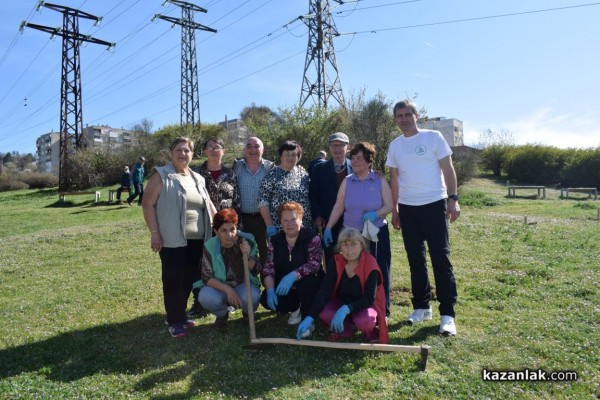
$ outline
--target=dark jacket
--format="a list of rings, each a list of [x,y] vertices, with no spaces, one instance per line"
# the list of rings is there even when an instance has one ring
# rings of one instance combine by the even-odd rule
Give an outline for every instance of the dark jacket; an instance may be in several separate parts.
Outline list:
[[[328,220],[336,201],[338,189],[336,179],[335,166],[332,158],[327,161],[316,165],[313,172],[310,182],[309,196],[311,207],[312,218],[315,219],[320,216],[326,221]],[[346,159],[347,175],[353,173],[350,161]],[[338,224],[342,222],[343,218],[340,218]]]
[[[121,185],[121,187],[130,187],[130,183],[131,179],[130,174],[129,172],[124,172],[121,177],[120,183]]]
[[[309,246],[315,234],[311,229],[301,228],[299,235],[290,254],[288,250],[288,245],[284,231],[281,231],[270,239],[274,249],[273,260],[276,274],[275,281],[278,282],[288,273],[296,269],[307,262],[309,254],[308,255]]]
[[[315,167],[320,164],[325,162],[328,160],[325,158],[318,158],[313,160],[309,163],[309,165],[307,171],[311,179],[314,172]]]

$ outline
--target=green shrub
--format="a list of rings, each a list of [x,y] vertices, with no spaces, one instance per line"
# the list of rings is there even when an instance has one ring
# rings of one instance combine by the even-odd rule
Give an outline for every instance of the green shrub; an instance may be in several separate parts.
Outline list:
[[[478,151],[463,150],[463,151],[456,148],[452,156],[453,162],[457,178],[457,184],[459,187],[473,178],[478,172],[478,170],[480,159]]]
[[[7,191],[15,190],[28,189],[29,187],[27,184],[18,180],[6,173],[2,173],[0,176],[0,192]]]
[[[563,187],[591,187],[600,188],[600,147],[594,150],[590,149],[584,150],[571,150],[568,156],[561,174],[561,182]]]
[[[515,147],[511,145],[497,144],[492,144],[484,149],[481,154],[481,164],[482,168],[492,171],[494,176],[500,176],[505,163],[509,153]]]
[[[58,176],[49,173],[33,172],[26,172],[19,175],[18,179],[28,185],[29,188],[34,189],[40,189],[54,187],[58,186]]]
[[[526,145],[517,147],[510,152],[505,162],[505,169],[509,178],[520,182],[532,184],[542,184],[546,185],[559,183],[560,179],[560,175],[566,160],[569,151],[548,146],[536,145]]]
[[[477,208],[490,207],[500,205],[499,201],[493,197],[483,192],[479,191],[469,190],[460,193],[460,205],[472,207]]]

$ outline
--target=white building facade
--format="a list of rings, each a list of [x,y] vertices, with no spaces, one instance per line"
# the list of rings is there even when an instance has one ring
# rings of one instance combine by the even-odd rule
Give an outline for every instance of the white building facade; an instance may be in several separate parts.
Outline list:
[[[429,118],[423,121],[419,121],[418,125],[420,128],[440,131],[449,145],[451,147],[464,145],[463,140],[463,122],[454,118],[436,117],[434,118]]]

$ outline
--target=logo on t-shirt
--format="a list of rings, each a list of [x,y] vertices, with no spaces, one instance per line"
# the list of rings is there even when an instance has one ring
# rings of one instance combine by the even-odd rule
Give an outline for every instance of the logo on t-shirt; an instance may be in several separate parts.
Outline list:
[[[418,155],[424,155],[427,151],[427,150],[426,146],[422,145],[418,145],[415,149],[415,153]]]

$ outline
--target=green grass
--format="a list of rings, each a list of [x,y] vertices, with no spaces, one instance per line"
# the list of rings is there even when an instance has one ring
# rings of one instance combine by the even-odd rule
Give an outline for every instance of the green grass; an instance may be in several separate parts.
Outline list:
[[[549,190],[545,201],[526,196],[506,198],[505,182],[480,177],[461,189],[462,216],[451,228],[452,257],[460,293],[457,308],[458,336],[449,338],[439,336],[437,309],[433,321],[412,327],[402,322],[410,310],[410,279],[400,233],[393,230],[391,344],[431,345],[432,349],[426,372],[419,372],[419,357],[415,354],[363,352],[280,345],[264,350],[248,350],[248,332],[236,312],[224,334],[211,330],[212,317],[207,317],[183,339],[171,339],[164,325],[159,258],[149,250],[149,239],[140,208],[93,203],[87,196],[75,196],[64,205],[57,204],[57,190],[24,191],[0,193],[0,320],[0,398],[101,398],[212,399],[257,398],[268,399],[523,398],[528,399],[591,398],[600,396],[600,333],[600,222],[596,220],[600,200],[558,199],[557,191]],[[482,382],[481,369],[512,369],[577,370],[578,382]],[[259,307],[256,324],[258,337],[293,337],[294,331],[283,317],[277,317]],[[314,339],[324,340],[328,332],[319,324]]]

